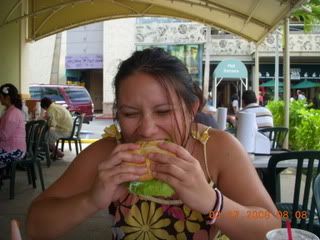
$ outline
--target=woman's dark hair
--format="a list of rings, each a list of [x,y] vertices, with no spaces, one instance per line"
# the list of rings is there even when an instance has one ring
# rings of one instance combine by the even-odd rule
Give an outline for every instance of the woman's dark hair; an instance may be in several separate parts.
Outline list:
[[[233,94],[231,97],[231,101],[238,100],[239,98],[237,93]]]
[[[170,101],[171,101],[169,92],[169,88],[172,88],[175,92],[182,106],[182,102],[185,103],[187,111],[189,111],[191,118],[196,114],[192,112],[192,107],[195,102],[199,100],[196,94],[191,76],[186,67],[179,59],[169,54],[160,48],[150,48],[142,51],[135,51],[132,56],[120,64],[118,72],[115,77],[113,84],[115,92],[115,99],[113,107],[114,115],[117,120],[118,116],[117,111],[119,96],[120,86],[122,82],[130,76],[138,72],[147,74],[155,78],[165,90]],[[184,142],[187,136],[182,136],[182,133],[179,133]],[[184,116],[185,120],[186,116]]]
[[[202,90],[197,83],[194,82],[193,85],[194,90],[194,94],[198,97],[199,101],[198,113],[199,112],[201,112],[206,104],[207,102],[207,101],[203,96],[203,92]]]
[[[251,90],[247,90],[243,92],[242,99],[243,103],[246,105],[253,103],[257,103],[257,100],[255,92]]]
[[[40,104],[41,108],[46,109],[48,109],[51,104],[52,104],[52,100],[50,98],[46,97],[44,97],[43,99],[42,97]]]
[[[13,85],[9,83],[5,83],[7,84],[3,84],[0,88],[0,94],[3,96],[9,96],[11,104],[12,104],[17,108],[21,110],[22,108],[22,103],[21,96],[18,92],[18,89]]]

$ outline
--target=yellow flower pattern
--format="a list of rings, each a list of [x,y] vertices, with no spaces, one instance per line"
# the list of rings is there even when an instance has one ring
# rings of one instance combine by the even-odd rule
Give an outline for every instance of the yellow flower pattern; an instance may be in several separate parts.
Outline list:
[[[104,129],[104,133],[102,135],[103,138],[115,138],[119,141],[121,139],[121,135],[120,131],[119,131],[117,126],[115,124],[111,124],[113,125],[108,126]]]
[[[109,208],[109,212],[115,216],[115,222],[112,228],[114,240],[185,240],[189,239],[196,240],[208,240],[209,238],[210,229],[215,226],[207,225],[202,214],[196,211],[190,209],[184,205],[172,207],[153,202],[154,201],[144,200],[135,195],[131,197],[130,193],[127,197],[117,203],[113,203]],[[107,138],[115,138],[119,142],[121,138],[121,134],[115,124],[105,127],[103,137]],[[198,140],[205,145],[209,138],[208,128],[204,132],[200,133],[196,131],[192,131],[192,137]],[[214,239],[219,240],[229,240],[225,235],[220,234]],[[210,239],[214,238],[210,235]]]
[[[209,135],[209,131],[210,127],[209,126],[206,130],[200,133],[199,131],[192,130],[191,132],[191,136],[195,139],[199,141],[203,144],[206,144],[210,136]]]
[[[203,218],[201,214],[200,213],[195,211],[191,211],[189,208],[184,205],[183,206],[183,211],[186,218],[187,219],[179,220],[174,224],[174,227],[177,232],[178,232],[177,237],[177,239],[187,239],[185,233],[184,234],[185,228],[186,227],[189,233],[194,233],[200,230],[201,228],[200,224],[199,223],[203,222]]]
[[[156,205],[154,202],[150,202],[142,201],[140,210],[137,205],[133,205],[128,215],[123,219],[128,226],[122,226],[120,227],[126,235],[124,240],[133,240],[138,239],[136,240],[142,239],[140,240],[148,239],[152,240],[163,239],[175,239],[174,236],[169,235],[169,233],[164,229],[169,226],[171,222],[169,218],[162,218],[163,212],[161,207],[156,209]]]

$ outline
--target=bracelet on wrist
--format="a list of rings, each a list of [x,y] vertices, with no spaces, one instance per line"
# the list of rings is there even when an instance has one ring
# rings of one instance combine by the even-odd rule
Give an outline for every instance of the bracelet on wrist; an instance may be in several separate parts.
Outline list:
[[[216,194],[216,200],[213,209],[209,212],[207,216],[207,221],[205,222],[209,225],[210,225],[214,224],[219,216],[219,215],[223,208],[223,194],[216,188],[214,188],[214,190]]]

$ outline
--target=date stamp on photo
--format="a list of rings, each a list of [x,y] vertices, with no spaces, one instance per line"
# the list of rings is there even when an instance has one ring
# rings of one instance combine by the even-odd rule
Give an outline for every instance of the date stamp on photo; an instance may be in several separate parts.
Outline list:
[[[231,210],[233,211],[220,211],[222,212],[216,211],[210,211],[209,214],[209,218],[213,219],[215,218],[219,219],[220,218],[229,218],[233,219],[242,218],[244,217],[250,219],[257,219],[255,220],[267,219],[272,218],[270,217],[275,216],[284,220],[290,218],[289,212],[287,211],[283,211],[279,210],[277,211],[273,214],[265,210],[249,210],[245,212],[247,213],[240,213],[242,212],[235,210]],[[301,220],[303,219],[307,219],[308,217],[308,212],[306,211],[297,211],[294,213],[294,217]]]

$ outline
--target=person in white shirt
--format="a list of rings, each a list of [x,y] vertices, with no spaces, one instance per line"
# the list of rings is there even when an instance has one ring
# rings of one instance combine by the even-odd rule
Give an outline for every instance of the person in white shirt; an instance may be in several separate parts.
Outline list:
[[[243,109],[239,111],[242,112],[248,112],[255,113],[256,115],[256,120],[258,128],[259,129],[264,128],[273,127],[273,118],[272,114],[270,110],[264,107],[259,105],[257,102],[257,98],[255,92],[251,90],[247,90],[243,93],[242,97],[242,101]]]
[[[302,100],[306,99],[305,95],[304,94],[301,90],[297,90],[297,98],[298,100]]]

